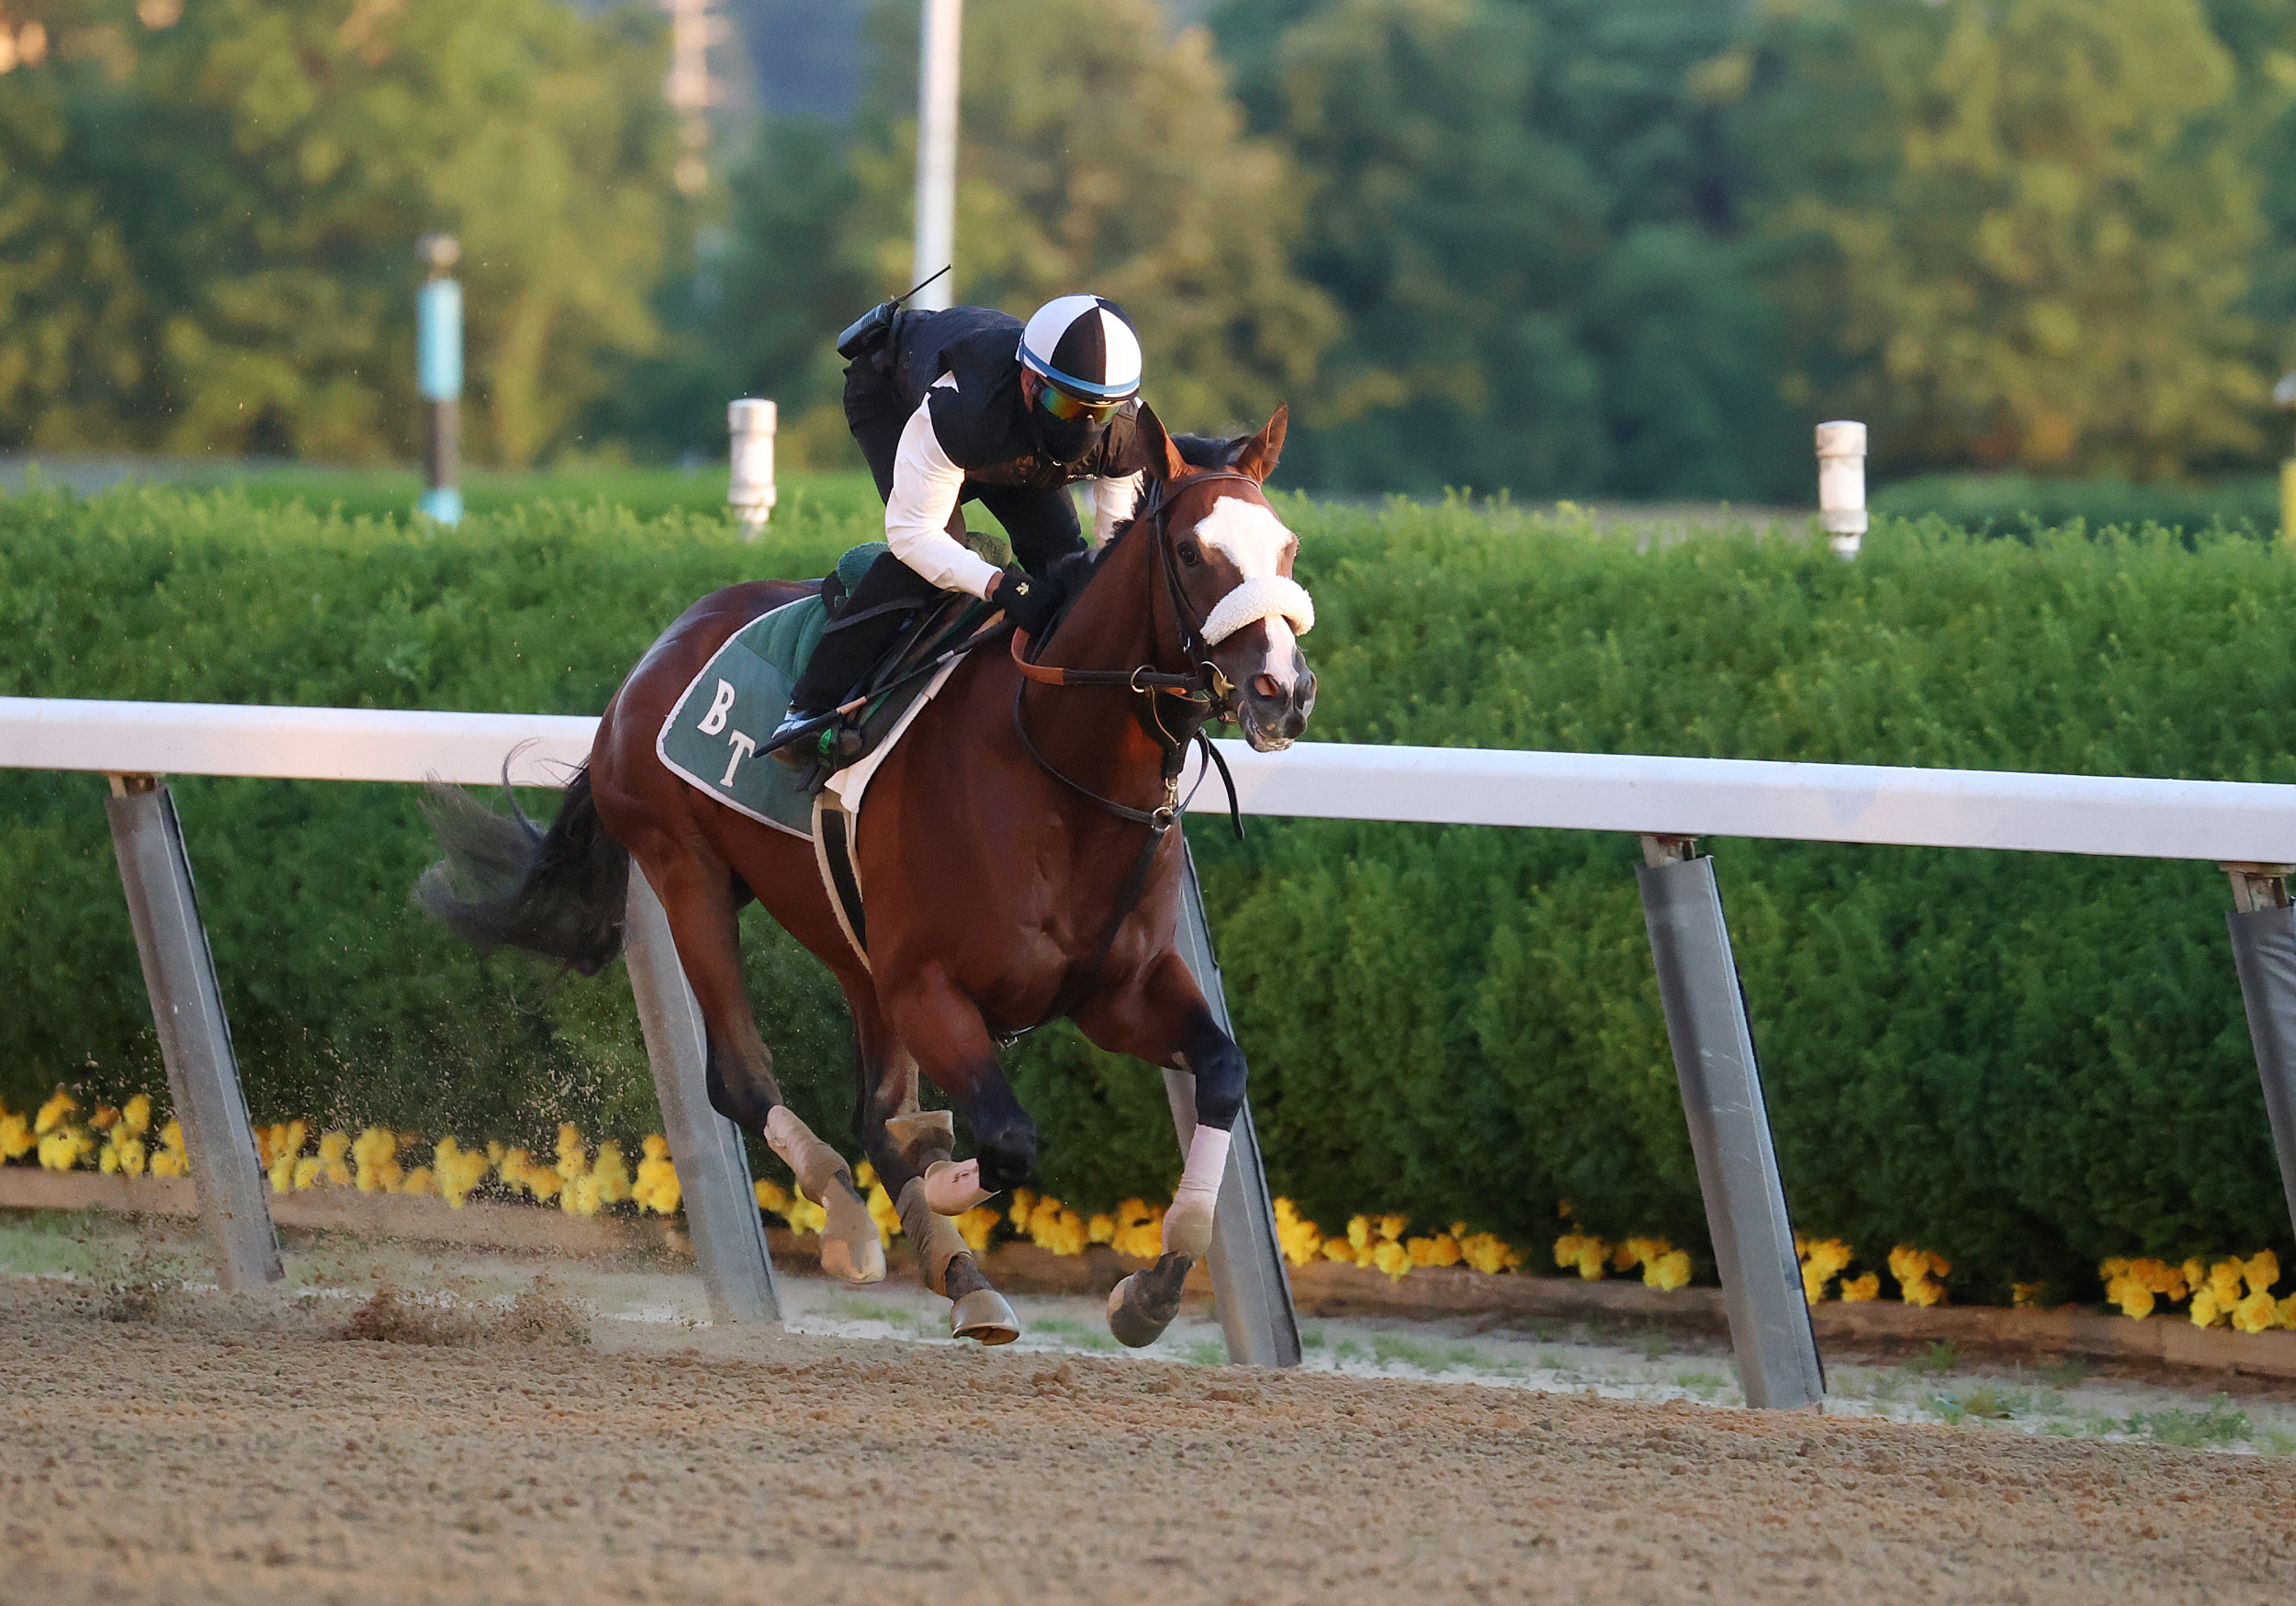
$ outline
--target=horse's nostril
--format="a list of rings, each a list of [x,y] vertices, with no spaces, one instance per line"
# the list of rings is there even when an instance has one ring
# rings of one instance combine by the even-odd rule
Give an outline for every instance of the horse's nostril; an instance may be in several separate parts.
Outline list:
[[[1283,686],[1270,674],[1263,673],[1255,679],[1251,686],[1256,695],[1271,701],[1281,700],[1285,694]]]

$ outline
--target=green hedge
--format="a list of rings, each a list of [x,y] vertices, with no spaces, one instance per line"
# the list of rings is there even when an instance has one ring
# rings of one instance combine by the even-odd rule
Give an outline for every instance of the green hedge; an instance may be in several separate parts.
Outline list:
[[[1726,534],[1644,554],[1581,525],[1464,505],[1348,509],[1293,505],[1317,599],[1318,738],[2296,781],[2281,725],[2296,674],[2283,623],[2296,597],[2296,564],[2241,537],[1974,540],[1936,524],[1882,523],[1855,566],[1798,543]],[[2004,1297],[2011,1278],[2084,1291],[2101,1255],[2293,1250],[2224,936],[2223,877],[2208,865],[1723,841],[1716,852],[1797,1224],[1879,1255],[1901,1241],[1944,1252],[1964,1297]],[[1275,1185],[1330,1226],[1369,1207],[1546,1242],[1565,1198],[1592,1230],[1705,1241],[1633,881],[1631,837],[1259,820],[1239,848],[1209,819],[1195,829]],[[758,574],[816,572],[865,522],[819,508],[746,546],[720,522],[541,506],[440,533],[253,510],[237,500],[126,491],[92,501],[0,500],[0,691],[28,694],[592,712],[661,623],[706,587]],[[619,979],[562,983],[515,959],[476,960],[406,909],[405,888],[430,851],[407,789],[187,780],[176,782],[256,1112],[538,1136],[561,1116],[634,1134],[650,1113],[635,1026]],[[108,1094],[158,1080],[94,778],[0,775],[0,885],[27,940],[0,954],[18,1024],[0,1046],[0,1095],[19,1106],[62,1075]],[[1048,1031],[1015,1054],[1022,1094],[1047,1127],[1046,1187],[1086,1207],[1169,1185],[1176,1160],[1156,1076]],[[840,1129],[846,1105],[842,1015],[820,971],[751,916],[752,994],[802,1108]]]
[[[126,489],[87,501],[39,497],[0,500],[0,688],[12,694],[565,713],[595,712],[662,624],[704,590],[742,578],[821,570],[850,541],[850,521],[796,508],[755,545],[721,520],[675,516],[649,522],[592,505],[545,504],[444,530],[253,508],[242,498]],[[541,1138],[562,1117],[634,1133],[656,1119],[626,988],[561,981],[515,957],[478,960],[408,906],[408,887],[433,853],[409,787],[185,779],[174,781],[256,1117],[391,1121],[436,1132]],[[0,1050],[0,1095],[17,1108],[62,1075],[107,1095],[162,1083],[94,776],[0,773],[0,882],[21,938],[0,951],[0,989],[21,1002]],[[818,967],[755,919],[752,989],[793,1082],[843,1095],[849,1075],[835,991]]]
[[[2248,477],[2209,485],[2135,484],[2115,478],[2043,477],[2019,473],[1923,475],[1885,485],[1874,494],[1871,504],[1876,513],[1895,518],[1937,517],[1951,524],[1994,534],[2018,533],[2032,527],[2055,528],[2080,523],[2092,530],[2112,527],[2133,531],[2151,523],[2163,529],[2199,532],[2218,528],[2269,537],[2278,534],[2281,520],[2279,482],[2271,477]]]

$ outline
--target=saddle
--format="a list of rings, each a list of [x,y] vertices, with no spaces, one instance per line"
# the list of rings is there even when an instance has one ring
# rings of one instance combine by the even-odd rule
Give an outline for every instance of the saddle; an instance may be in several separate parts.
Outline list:
[[[904,718],[938,681],[933,662],[976,630],[993,605],[958,592],[914,605],[917,616],[874,664],[846,702],[861,699],[864,706],[841,719],[824,756],[805,771],[772,760],[760,747],[789,711],[792,691],[834,617],[821,591],[768,612],[727,638],[683,691],[657,736],[657,754],[670,771],[742,814],[798,837],[814,837],[814,798],[836,773],[869,757],[903,729]],[[831,601],[842,601],[886,546],[872,542],[847,552],[823,585]]]

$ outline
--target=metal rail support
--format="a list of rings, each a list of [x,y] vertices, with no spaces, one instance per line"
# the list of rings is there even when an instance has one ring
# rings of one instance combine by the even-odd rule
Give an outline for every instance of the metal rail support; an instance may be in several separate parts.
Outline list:
[[[1743,1390],[1750,1407],[1815,1409],[1826,1388],[1799,1273],[1745,1006],[1711,859],[1697,857],[1688,837],[1643,837],[1645,861],[1638,875],[1666,1018]]]
[[[781,1324],[782,1317],[763,1224],[740,1131],[709,1105],[705,1087],[706,1036],[697,1003],[678,958],[663,907],[642,870],[633,860],[625,908],[624,952],[679,1182],[687,1223],[715,1323]]]
[[[2231,863],[2223,866],[2232,882],[2235,906],[2226,918],[2284,1190],[2292,1220],[2296,1220],[2296,908],[2291,908],[2285,879],[2296,867],[2283,864]]]
[[[1267,1367],[1299,1366],[1302,1354],[1299,1326],[1248,1101],[1236,1120],[1228,1162],[1217,1201],[1209,1264],[1220,1320],[1232,1363]],[[1177,934],[1178,951],[1199,983],[1221,1030],[1233,1034],[1192,857],[1183,837],[1182,894]],[[1194,1135],[1195,1089],[1191,1073],[1167,1067],[1164,1074],[1181,1152],[1186,1153]]]
[[[107,811],[176,1119],[180,1122],[202,1224],[218,1263],[219,1285],[229,1291],[253,1291],[284,1276],[276,1236],[263,1192],[264,1179],[179,821],[168,788],[149,775],[112,775]]]

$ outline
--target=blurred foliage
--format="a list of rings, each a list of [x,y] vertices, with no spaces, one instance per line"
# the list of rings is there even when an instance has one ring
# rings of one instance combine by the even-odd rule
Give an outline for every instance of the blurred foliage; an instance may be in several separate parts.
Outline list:
[[[1807,501],[1811,422],[1862,416],[1889,474],[2001,469],[2158,485],[2256,473],[2276,452],[2264,387],[2296,347],[2296,0],[979,0],[966,8],[957,293],[1017,310],[1080,286],[1116,296],[1142,329],[1152,396],[1175,421],[1216,430],[1294,404],[1291,480],[1321,489]],[[917,0],[874,0],[861,107],[838,125],[767,108],[710,192],[681,199],[669,179],[679,137],[660,97],[660,18],[636,0],[605,10],[530,0],[19,0],[0,21],[0,447],[282,454],[346,464],[413,458],[422,418],[411,392],[412,240],[435,228],[461,236],[471,330],[467,440],[477,462],[719,456],[732,396],[775,397],[792,466],[851,467],[830,340],[872,301],[909,283]]]
[[[1174,31],[1157,0],[976,0],[964,9],[956,297],[1026,316],[1045,300],[1086,287],[1119,301],[1140,331],[1155,404],[1174,426],[1210,431],[1261,422],[1279,400],[1305,394],[1338,321],[1329,300],[1294,274],[1286,251],[1301,218],[1302,185],[1277,145],[1247,138],[1208,34],[1193,27]],[[737,226],[727,272],[725,343],[749,389],[783,397],[807,461],[823,461],[821,436],[842,432],[842,418],[807,423],[805,411],[834,408],[841,372],[829,341],[872,302],[912,283],[916,6],[890,0],[873,17],[881,66],[843,152],[827,130],[801,120],[767,119],[748,165],[732,178]]]
[[[1980,533],[2014,533],[2032,526],[2057,528],[2073,525],[2137,531],[2151,523],[2165,530],[2204,531],[2216,527],[2268,537],[2278,534],[2281,520],[2280,488],[2276,478],[2234,477],[2208,486],[2176,483],[2133,484],[2122,479],[2039,477],[2009,472],[1980,475],[1927,474],[1888,484],[1872,494],[1871,508],[1879,515],[1913,518],[1933,515],[1949,523]]]
[[[2296,781],[2296,758],[2277,723],[2296,675],[2279,617],[2296,601],[2296,572],[2271,545],[2241,537],[2037,535],[2020,544],[1884,521],[1852,566],[1813,543],[1713,536],[1639,554],[1631,540],[1505,511],[1395,505],[1381,511],[1296,507],[1303,573],[1319,598],[1317,738]],[[2213,865],[1732,841],[1714,843],[1796,1226],[1868,1247],[1916,1241],[1954,1259],[1964,1290],[2006,1301],[2011,1277],[2083,1288],[2109,1243],[2147,1243],[2164,1256],[2290,1240],[2223,921],[2227,894]],[[1705,1241],[1626,837],[1313,822],[1258,822],[1243,849],[1205,828],[1198,837],[1274,1185],[1328,1223],[1368,1206],[1539,1241],[1564,1199],[1594,1231]]]
[[[1748,112],[1750,142],[1770,171],[1763,227],[1796,249],[1781,273],[1783,306],[1806,346],[1784,375],[1789,397],[1870,423],[1877,464],[1978,465],[2151,478],[2257,451],[2267,381],[2246,307],[2252,256],[2262,237],[2256,172],[2225,124],[2235,78],[2232,57],[2194,0],[1816,0],[1787,11],[1759,45],[1765,58]]]
[[[469,519],[457,529],[317,514],[300,504],[257,510],[242,496],[127,489],[87,501],[50,495],[0,499],[0,690],[7,694],[595,713],[658,631],[702,592],[745,578],[817,573],[856,537],[852,519],[804,496],[785,501],[764,540],[748,544],[722,515],[640,520],[622,509],[549,502]],[[544,1140],[563,1117],[633,1137],[658,1125],[626,986],[559,978],[518,956],[477,957],[410,906],[408,888],[434,853],[411,787],[177,778],[174,782],[254,1117],[388,1121],[404,1129]],[[99,1092],[164,1088],[104,821],[101,777],[0,771],[0,906],[38,940],[9,945],[0,972],[21,1008],[0,1055],[0,1097],[17,1107],[62,1076]],[[846,1028],[827,974],[753,912],[748,947],[752,989],[786,1081],[810,1106],[850,1101]],[[525,803],[546,817],[556,800],[535,793]]]
[[[516,472],[473,470],[461,481],[467,512],[495,514],[548,502],[568,510],[613,511],[648,520],[678,511],[712,522],[726,515],[727,470],[721,465],[675,468],[562,464],[550,469]],[[291,466],[185,477],[185,483],[201,489],[228,489],[253,510],[300,505],[319,513],[410,524],[424,485],[420,472],[410,469],[347,469]],[[822,474],[800,470],[778,474],[779,502],[774,517],[780,526],[805,525],[817,518],[880,517],[881,502],[867,473]]]
[[[2039,534],[2007,542],[1883,520],[1855,566],[1808,542],[1725,533],[1648,552],[1585,523],[1462,502],[1349,509],[1293,500],[1302,575],[1319,598],[1317,738],[2296,781],[2279,715],[2296,690],[2282,620],[2296,602],[2296,569],[2269,544],[2232,536]],[[1714,843],[1796,1224],[1868,1250],[1913,1241],[1953,1259],[1964,1294],[2006,1299],[2010,1279],[2085,1287],[2102,1255],[2293,1252],[2224,928],[2223,877],[2209,864],[1734,841]],[[1543,1242],[1566,1199],[1591,1230],[1705,1241],[1626,836],[1259,819],[1241,847],[1211,818],[1194,832],[1273,1184],[1329,1226],[1367,1207]],[[122,490],[84,503],[44,495],[0,500],[0,693],[594,713],[658,629],[701,590],[749,576],[816,572],[873,518],[801,498],[752,545],[717,519],[546,503],[441,530],[251,507],[242,497]],[[175,783],[255,1113],[541,1137],[562,1116],[629,1137],[653,1121],[636,1031],[620,976],[565,981],[514,955],[478,960],[408,909],[405,889],[433,851],[408,788],[183,779]],[[62,1078],[107,1096],[162,1085],[94,777],[0,773],[0,903],[27,938],[0,952],[15,1024],[0,1051],[0,1097],[20,1108]],[[1178,1166],[1158,1076],[1054,1028],[1014,1050],[1015,1082],[1046,1129],[1043,1185],[1080,1207],[1169,1187]],[[798,1107],[841,1140],[849,1108],[843,1012],[825,973],[754,914],[747,921],[752,996]]]
[[[1309,225],[1295,249],[1303,272],[1336,299],[1347,320],[1317,388],[1305,399],[1293,472],[1319,489],[1436,490],[1448,484],[1536,494],[1624,489],[1637,495],[1793,499],[1808,474],[1799,438],[1774,392],[1776,322],[1753,279],[1741,206],[1749,178],[1701,66],[1734,43],[1739,25],[1729,8],[1694,0],[1232,0],[1215,17],[1255,125],[1289,144],[1310,187]]]
[[[412,387],[414,239],[437,229],[461,239],[469,350],[466,447],[478,459],[520,465],[578,439],[580,412],[604,385],[603,355],[645,351],[658,336],[647,298],[680,209],[662,177],[675,155],[674,129],[658,91],[665,59],[658,19],[636,6],[592,18],[553,0],[27,0],[10,12],[39,20],[52,45],[42,61],[0,77],[0,444],[53,449],[135,446],[175,453],[282,453],[350,462],[413,456],[421,416]]]

